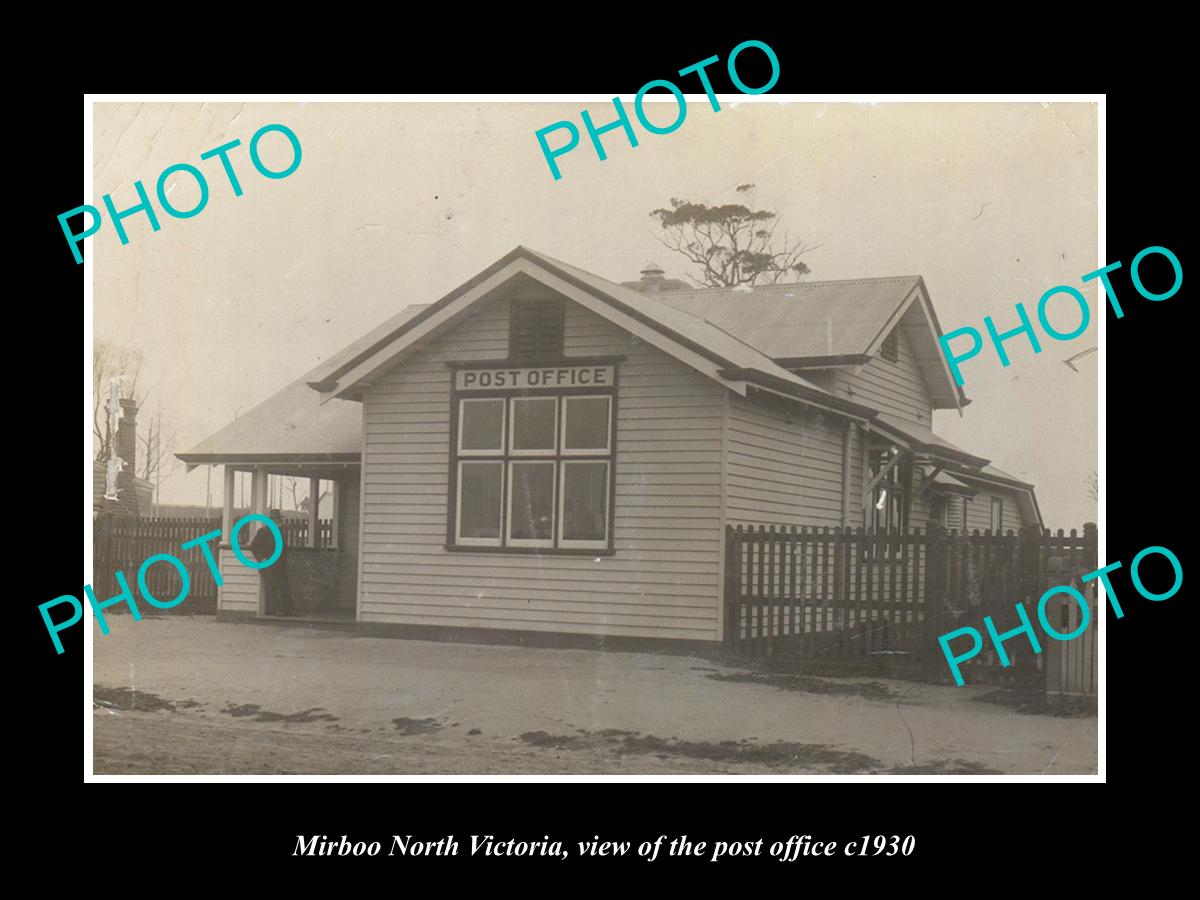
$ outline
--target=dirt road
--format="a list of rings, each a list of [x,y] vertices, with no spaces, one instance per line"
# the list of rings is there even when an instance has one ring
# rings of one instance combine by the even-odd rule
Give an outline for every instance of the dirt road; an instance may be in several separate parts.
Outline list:
[[[143,620],[115,619],[110,636],[95,633],[94,754],[96,774],[734,774],[774,773],[1091,774],[1097,762],[1096,718],[1023,714],[993,701],[992,689],[947,687],[876,678],[825,678],[767,673],[698,657],[510,647],[364,638],[349,632],[275,626],[217,624],[211,617],[165,617]]]

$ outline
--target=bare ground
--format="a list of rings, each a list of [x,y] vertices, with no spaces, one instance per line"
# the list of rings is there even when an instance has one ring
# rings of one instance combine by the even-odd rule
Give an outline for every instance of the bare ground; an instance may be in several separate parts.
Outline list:
[[[138,622],[121,618],[107,637],[94,632],[93,750],[96,774],[964,774],[1090,774],[1096,769],[1096,719],[1019,712],[988,697],[989,689],[918,684],[883,678],[765,677],[740,666],[687,656],[560,650],[365,638],[349,632],[278,626],[217,624],[211,617],[166,617]]]

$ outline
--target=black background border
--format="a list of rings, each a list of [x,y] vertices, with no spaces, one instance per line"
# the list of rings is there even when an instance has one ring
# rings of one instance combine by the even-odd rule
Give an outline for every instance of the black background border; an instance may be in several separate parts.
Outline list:
[[[23,497],[12,510],[31,525],[9,572],[25,622],[20,692],[9,728],[21,752],[20,782],[34,789],[24,822],[33,843],[57,854],[86,834],[81,861],[94,858],[100,844],[107,864],[136,865],[139,876],[188,868],[188,884],[227,883],[231,866],[275,877],[384,873],[402,880],[414,867],[458,875],[464,866],[496,874],[576,875],[588,868],[662,875],[744,879],[747,869],[793,873],[797,890],[830,871],[859,878],[918,867],[937,880],[958,864],[1021,887],[1013,868],[1027,855],[1047,854],[1069,870],[1117,829],[1134,827],[1120,812],[1134,804],[1147,826],[1183,768],[1187,643],[1187,589],[1158,605],[1134,596],[1125,568],[1114,580],[1127,616],[1107,619],[1107,778],[1121,799],[1054,785],[990,787],[987,795],[930,785],[863,791],[843,784],[441,784],[101,785],[82,784],[82,628],[64,635],[65,655],[55,656],[35,606],[45,599],[80,590],[65,527],[79,509],[78,345],[68,338],[69,307],[80,302],[83,267],[74,265],[55,215],[92,199],[81,196],[83,91],[63,81],[28,102],[38,137],[22,224],[33,224],[34,262],[10,312],[10,361],[36,356],[38,376],[15,383],[9,437],[37,464],[9,470]],[[335,86],[314,53],[315,41],[289,45],[248,69],[223,47],[210,67],[155,71],[155,91],[332,91],[632,93],[643,83],[753,37],[769,42],[780,58],[782,75],[772,93],[893,90],[994,92],[1068,90],[1107,93],[1107,260],[1126,264],[1114,279],[1127,315],[1107,315],[1107,558],[1126,563],[1148,544],[1169,546],[1190,572],[1180,517],[1193,507],[1189,446],[1192,373],[1183,371],[1192,337],[1184,321],[1187,285],[1169,301],[1153,304],[1136,296],[1128,281],[1128,261],[1146,245],[1169,246],[1187,269],[1183,228],[1186,143],[1176,126],[1185,102],[1160,60],[1090,74],[1077,58],[1050,74],[1014,63],[1012,44],[975,45],[898,72],[856,64],[879,55],[886,42],[820,55],[821,36],[717,25],[694,36],[660,29],[646,42],[635,25],[619,37],[597,34],[587,41],[573,30],[569,42],[470,46],[466,37],[418,43],[406,38],[390,54],[364,44]],[[908,858],[809,863],[796,870],[769,859],[713,865],[676,861],[500,860],[292,859],[296,834],[387,840],[389,835],[493,834],[502,837],[636,840],[686,833],[694,839],[776,839],[802,833],[841,841],[868,834],[917,834],[918,852]],[[145,90],[146,81],[132,72],[88,76],[87,88],[97,91]],[[1048,421],[1042,427],[1046,453],[1074,453]],[[1164,836],[1155,828],[1122,839],[1133,846]],[[291,59],[288,79],[262,76]],[[1076,31],[1079,53],[1101,52]],[[747,55],[746,82],[760,84]],[[27,426],[40,438],[27,444],[22,436]],[[714,76],[718,93],[732,89]],[[23,269],[23,253],[9,259]]]

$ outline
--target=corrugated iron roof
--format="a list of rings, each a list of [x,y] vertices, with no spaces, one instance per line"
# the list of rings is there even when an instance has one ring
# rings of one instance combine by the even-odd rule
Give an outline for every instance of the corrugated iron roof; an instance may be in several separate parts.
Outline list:
[[[353,401],[334,401],[321,405],[319,394],[306,385],[306,376],[290,384],[178,457],[187,463],[231,462],[241,458],[263,458],[323,460],[340,457],[357,459],[362,453],[362,406]]]
[[[916,276],[768,286],[747,290],[711,290],[641,293],[525,247],[519,247],[485,272],[521,254],[554,270],[671,337],[681,341],[724,366],[722,375],[871,417],[875,410],[846,400],[774,362],[773,358],[863,353],[921,280]],[[410,330],[409,321],[455,298],[457,290],[434,304],[412,304],[304,375],[179,457],[189,463],[235,461],[239,458],[357,458],[361,452],[361,408],[351,400],[323,403],[313,384],[334,381],[367,358],[380,353]],[[921,445],[985,463],[929,431],[881,414],[878,421]]]
[[[828,398],[832,405],[840,405],[843,400],[815,383],[778,365],[766,354],[737,335],[717,324],[704,319],[690,310],[665,301],[673,292],[664,294],[642,293],[625,287],[546,255],[525,248],[531,256],[563,271],[597,291],[606,294],[636,312],[718,355],[730,368],[756,371]]]
[[[863,363],[891,326],[903,326],[912,342],[912,349],[937,408],[960,408],[968,403],[960,387],[954,385],[935,337],[941,330],[917,275],[771,285],[733,289],[700,289],[643,293],[607,280],[527,248],[517,248],[542,261],[570,272],[572,276],[626,303],[631,294],[652,301],[645,309],[655,320],[674,328],[664,310],[668,308],[691,316],[784,368],[819,368],[836,363]],[[913,297],[921,298],[916,304],[905,305]],[[719,339],[712,346],[722,347]]]
[[[992,465],[986,465],[981,470],[982,474],[989,476],[1011,481],[1018,484],[1032,486],[1030,483],[1009,474]]]
[[[934,485],[942,487],[962,490],[973,491],[966,483],[944,471],[939,471],[930,479]]]
[[[774,360],[864,354],[899,307],[918,285],[920,276],[892,277],[758,286],[747,289],[711,289],[663,292],[652,295],[655,299],[716,325]]]
[[[898,433],[910,443],[920,449],[936,453],[941,452],[951,457],[974,462],[975,465],[986,464],[987,460],[957,446],[926,427],[908,422],[886,413],[879,413],[874,420],[886,428]]]
[[[357,402],[339,401],[322,404],[320,396],[308,386],[308,382],[322,378],[362,352],[421,311],[430,304],[412,304],[357,340],[343,348],[296,381],[285,387],[185,453],[175,454],[182,460],[190,463],[260,457],[327,459],[333,457],[359,457],[361,453],[362,408]]]
[[[960,484],[965,484],[969,487],[980,484],[1004,485],[1014,491],[1023,519],[1036,523],[1039,528],[1044,525],[1034,490],[1034,485],[1017,478],[990,464],[988,460],[965,451],[926,428],[908,423],[886,414],[880,413],[874,422],[898,433],[915,446],[954,468],[953,475],[943,471],[934,479],[935,483],[944,477]]]

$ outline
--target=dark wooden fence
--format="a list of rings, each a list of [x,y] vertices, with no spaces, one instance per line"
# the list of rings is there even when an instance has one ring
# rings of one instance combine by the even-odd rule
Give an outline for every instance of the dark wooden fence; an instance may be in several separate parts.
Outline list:
[[[120,590],[114,573],[121,570],[137,602],[139,597],[136,572],[148,557],[162,553],[169,554],[183,561],[188,571],[190,585],[186,600],[167,611],[185,613],[212,613],[216,610],[217,586],[200,547],[182,550],[181,544],[222,527],[220,518],[137,518],[102,516],[93,521],[93,574],[92,587],[99,601],[116,595]],[[154,597],[165,602],[177,596],[181,587],[181,578],[175,567],[166,561],[151,566],[146,573],[147,586]],[[285,519],[281,529],[288,547],[307,547],[308,520]],[[332,545],[332,519],[319,520],[317,547],[327,547]],[[148,604],[139,602],[139,610],[163,612]],[[208,544],[215,559],[219,541],[215,539]],[[123,611],[124,605],[112,607],[110,611]]]
[[[983,617],[991,615],[1000,634],[1021,624],[1013,606],[1021,601],[1037,629],[1036,605],[1044,590],[1057,584],[1079,584],[1079,576],[1096,569],[1096,531],[1089,525],[1083,535],[1032,531],[1002,534],[911,530],[907,533],[832,528],[727,526],[726,532],[726,643],[740,655],[787,655],[809,660],[860,658],[887,654],[934,671],[948,672],[937,636],[966,625],[985,633],[984,651],[962,668],[966,679],[996,683],[1044,679],[1045,661],[1022,636],[1005,643],[1011,666],[1003,667],[984,631]]]
[[[308,547],[308,539],[309,523],[307,519],[285,519],[282,524],[281,529],[284,535],[285,543],[287,547]],[[333,519],[319,519],[315,546],[319,548],[333,547]]]
[[[93,523],[93,589],[99,601],[114,596],[121,590],[113,573],[122,571],[141,612],[160,612],[139,599],[137,571],[148,557],[161,553],[170,554],[182,560],[187,567],[190,583],[187,599],[169,611],[184,613],[214,613],[216,606],[216,583],[199,547],[183,551],[180,544],[222,527],[220,518],[136,518],[100,516]],[[174,566],[167,562],[158,562],[146,571],[147,587],[156,598],[166,602],[178,595],[182,580]],[[218,540],[210,542],[210,550],[216,558]],[[108,612],[124,612],[126,608],[122,605],[113,607]]]
[[[960,665],[965,680],[1008,685],[1047,685],[1047,670],[1065,653],[1073,657],[1086,645],[1094,647],[1095,616],[1083,641],[1060,642],[1047,637],[1038,623],[1037,606],[1042,594],[1051,587],[1069,584],[1082,592],[1095,611],[1096,583],[1082,584],[1081,576],[1097,569],[1097,531],[1090,523],[1081,535],[1073,528],[1069,533],[1032,530],[1002,534],[975,531],[970,534],[946,533],[935,535],[933,557],[938,564],[930,579],[930,601],[938,611],[929,618],[935,631],[924,639],[923,651],[935,669],[949,670],[936,637],[960,627],[974,627],[985,637],[980,655]],[[1025,635],[1017,635],[1003,643],[1010,665],[1004,666],[984,626],[983,617],[990,616],[999,635],[1022,626],[1014,606],[1020,602],[1044,652],[1036,654]],[[1055,597],[1047,604],[1047,618],[1058,628],[1064,605],[1076,606],[1072,600]],[[960,646],[969,641],[965,636],[957,641]]]

